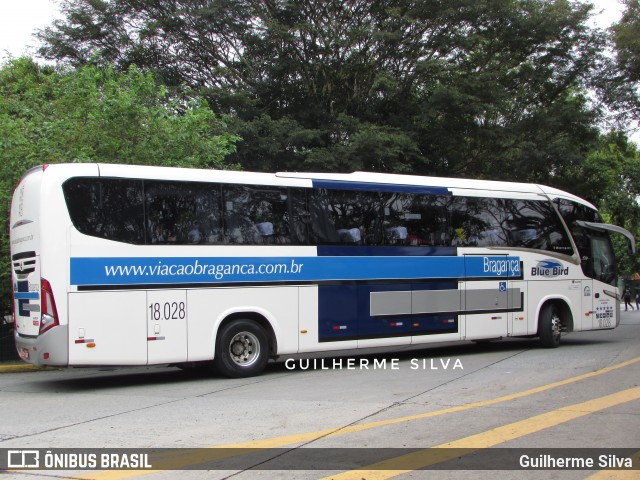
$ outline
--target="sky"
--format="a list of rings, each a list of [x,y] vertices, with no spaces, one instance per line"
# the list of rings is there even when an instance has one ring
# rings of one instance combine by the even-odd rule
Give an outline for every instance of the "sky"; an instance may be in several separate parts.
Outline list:
[[[36,39],[32,38],[34,31],[48,25],[56,18],[61,18],[56,0],[0,0],[0,60],[6,60],[9,56],[16,57],[24,55],[35,55]]]
[[[0,62],[10,57],[18,57],[22,55],[28,55],[35,56],[35,48],[38,41],[32,37],[34,31],[48,25],[56,18],[60,18],[58,0],[0,0]],[[590,0],[597,12],[601,12],[595,19],[597,25],[606,28],[621,17],[623,6],[616,0]]]

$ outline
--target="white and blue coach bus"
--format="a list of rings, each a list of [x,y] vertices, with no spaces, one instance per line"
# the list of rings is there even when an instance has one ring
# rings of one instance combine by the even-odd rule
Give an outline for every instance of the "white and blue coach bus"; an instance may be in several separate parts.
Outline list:
[[[609,236],[611,229],[634,240],[627,230],[605,224],[592,204],[565,192],[539,185],[356,172],[351,174],[257,173],[102,164],[59,164],[34,168],[25,174],[14,194],[10,217],[10,233],[16,346],[22,359],[37,365],[81,366],[209,363],[226,376],[239,377],[260,374],[269,358],[285,354],[455,341],[538,336],[545,347],[557,347],[563,332],[616,328],[619,318],[615,260]]]

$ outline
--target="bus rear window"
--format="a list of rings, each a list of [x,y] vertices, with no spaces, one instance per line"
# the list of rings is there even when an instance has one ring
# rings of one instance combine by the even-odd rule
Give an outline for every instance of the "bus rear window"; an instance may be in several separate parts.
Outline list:
[[[143,196],[143,185],[141,180],[82,178],[73,178],[63,184],[63,190],[68,210],[73,224],[81,233],[92,236],[132,244],[145,244]]]

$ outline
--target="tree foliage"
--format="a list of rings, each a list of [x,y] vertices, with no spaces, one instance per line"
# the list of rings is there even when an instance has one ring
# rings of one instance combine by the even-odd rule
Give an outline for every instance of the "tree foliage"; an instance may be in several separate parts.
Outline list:
[[[226,121],[216,116],[204,101],[183,98],[179,101],[170,101],[163,86],[158,85],[152,76],[132,66],[122,73],[108,67],[90,66],[69,70],[39,65],[26,57],[7,62],[0,69],[0,220],[3,225],[8,225],[8,213],[12,192],[24,172],[35,165],[65,162],[87,162],[92,161],[209,168],[225,168],[224,157],[233,151],[236,137],[228,133]],[[3,262],[2,276],[8,275],[9,250],[6,227],[2,233],[1,251]]]
[[[621,20],[614,26],[614,39],[617,45],[618,59],[621,65],[628,73],[629,78],[636,82],[640,81],[640,1],[636,0],[625,0],[626,8]]]
[[[636,121],[640,121],[640,0],[624,0],[626,7],[622,18],[613,28],[613,38],[616,48],[617,72],[609,77],[610,102],[615,104],[626,113],[623,118],[630,118]]]
[[[574,181],[565,188],[588,200],[599,208],[605,217],[605,221],[624,227],[637,236],[640,231],[640,156],[636,145],[630,143],[625,134],[618,131],[612,131],[602,135],[580,164],[570,168],[565,177]],[[623,236],[613,235],[614,243],[621,271],[627,276],[640,269],[640,259],[628,255],[629,247],[627,240]]]
[[[133,65],[152,70],[168,85],[186,84],[199,89],[216,111],[230,113],[234,120],[233,129],[244,139],[233,158],[246,168],[261,170],[371,170],[555,182],[564,169],[579,162],[597,136],[596,115],[580,93],[599,64],[606,39],[603,33],[586,27],[590,7],[576,2],[531,0],[329,0],[63,0],[65,18],[41,33],[41,55],[79,65],[104,62],[125,70]]]

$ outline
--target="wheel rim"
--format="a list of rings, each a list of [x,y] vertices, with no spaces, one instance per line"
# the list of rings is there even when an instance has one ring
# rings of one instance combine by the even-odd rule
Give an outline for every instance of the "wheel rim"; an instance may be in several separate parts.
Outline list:
[[[561,335],[561,320],[558,314],[554,311],[552,314],[551,319],[551,332],[553,337],[558,339]]]
[[[251,332],[244,331],[236,334],[231,340],[229,347],[230,356],[235,364],[244,367],[250,366],[258,360],[260,355],[260,343],[257,337]]]

